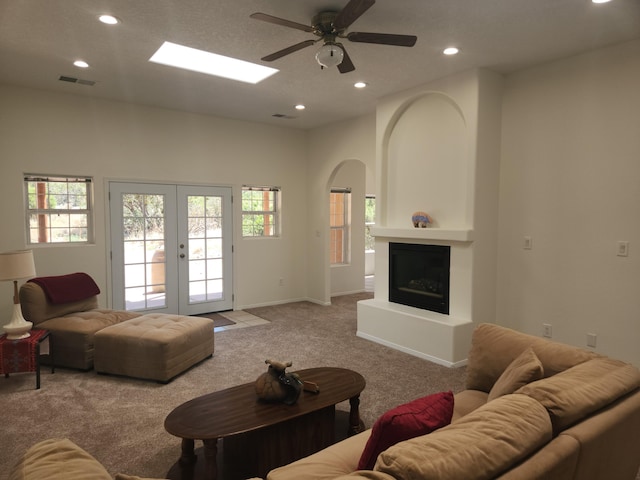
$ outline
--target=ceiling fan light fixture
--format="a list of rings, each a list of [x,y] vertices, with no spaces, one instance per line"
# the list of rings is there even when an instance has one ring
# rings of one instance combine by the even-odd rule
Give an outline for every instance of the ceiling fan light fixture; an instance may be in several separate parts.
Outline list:
[[[330,42],[326,42],[318,51],[316,54],[316,59],[319,64],[323,67],[328,68],[336,66],[342,63],[344,56],[344,50],[338,45],[334,43]]]

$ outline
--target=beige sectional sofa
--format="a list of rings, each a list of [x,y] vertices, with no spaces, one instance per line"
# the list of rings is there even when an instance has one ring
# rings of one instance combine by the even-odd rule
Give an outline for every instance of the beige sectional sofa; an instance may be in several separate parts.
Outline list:
[[[35,444],[23,454],[10,469],[8,479],[14,480],[114,480],[104,467],[90,454],[68,439],[48,439]],[[115,480],[155,480],[126,474],[120,473],[115,475]]]
[[[455,394],[452,423],[431,433],[400,442],[379,454],[373,470],[357,470],[359,460],[371,434],[368,430],[303,459],[270,472],[266,480],[342,480],[364,478],[372,480],[446,479],[555,480],[635,480],[640,464],[640,443],[636,440],[640,429],[640,372],[635,366],[594,353],[490,324],[481,324],[475,330],[468,359],[466,390]]]

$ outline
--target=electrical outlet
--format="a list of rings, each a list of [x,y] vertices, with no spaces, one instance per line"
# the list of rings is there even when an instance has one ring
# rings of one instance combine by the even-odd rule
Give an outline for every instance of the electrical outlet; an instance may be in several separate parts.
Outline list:
[[[523,248],[526,250],[530,250],[533,248],[532,237],[528,236],[526,236],[524,237]]]
[[[629,242],[627,241],[618,241],[617,244],[617,256],[621,256],[624,257],[628,256]]]
[[[551,324],[543,324],[543,337],[550,338],[552,338],[552,328]]]
[[[590,347],[594,348],[596,347],[596,343],[597,335],[592,333],[587,333],[587,346]]]
[[[284,286],[284,280],[285,279],[281,278],[279,280],[279,286]]]

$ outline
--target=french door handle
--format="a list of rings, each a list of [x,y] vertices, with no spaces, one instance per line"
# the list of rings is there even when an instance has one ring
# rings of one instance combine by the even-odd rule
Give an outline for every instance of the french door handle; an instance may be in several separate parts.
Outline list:
[[[183,259],[184,257],[185,259],[185,254],[183,253],[182,253],[178,256]]]

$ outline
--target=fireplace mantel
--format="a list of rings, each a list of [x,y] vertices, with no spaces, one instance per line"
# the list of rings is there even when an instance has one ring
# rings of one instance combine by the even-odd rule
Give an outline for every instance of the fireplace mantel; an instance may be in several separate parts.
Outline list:
[[[381,238],[404,239],[433,240],[446,241],[465,242],[469,243],[473,241],[473,229],[453,229],[431,228],[397,228],[373,227],[370,233],[375,237]]]

